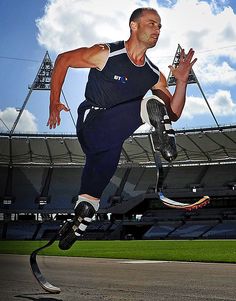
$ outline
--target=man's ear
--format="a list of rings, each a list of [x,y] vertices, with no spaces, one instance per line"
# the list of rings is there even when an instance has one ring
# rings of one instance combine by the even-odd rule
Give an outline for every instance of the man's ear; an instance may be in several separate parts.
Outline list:
[[[137,22],[131,21],[130,25],[130,29],[133,31],[137,30]]]

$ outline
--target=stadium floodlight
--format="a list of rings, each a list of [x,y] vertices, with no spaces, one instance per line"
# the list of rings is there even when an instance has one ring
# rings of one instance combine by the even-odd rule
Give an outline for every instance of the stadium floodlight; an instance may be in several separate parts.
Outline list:
[[[30,88],[31,88],[34,90],[50,90],[51,76],[53,68],[53,65],[48,53],[47,51],[46,53],[40,67],[38,72],[32,85]]]
[[[207,99],[199,82],[193,70],[193,68],[191,68],[189,75],[187,84],[197,84],[200,91],[204,99],[213,118],[218,127],[219,128],[220,128],[219,124],[209,104]],[[175,68],[179,65],[181,52],[182,50],[182,48],[179,43],[173,60],[172,66]],[[171,71],[170,71],[168,76],[167,81],[168,86],[175,86],[176,84],[176,80]]]
[[[179,64],[180,60],[180,56],[182,49],[182,48],[178,43],[178,45],[173,61],[172,65],[175,69]],[[194,84],[198,82],[197,78],[192,68],[189,74],[188,81],[187,83],[190,84]],[[175,86],[176,84],[176,80],[174,76],[173,77],[171,70],[169,74],[167,80],[168,86]]]
[[[10,131],[10,135],[12,135],[26,106],[26,105],[29,100],[31,95],[34,90],[40,90],[49,91],[50,89],[52,72],[53,70],[53,64],[50,58],[48,51],[46,51],[46,53],[41,64],[36,76],[32,84],[28,86],[29,90],[29,91],[26,97],[22,106],[18,112],[18,114]],[[61,92],[67,106],[69,109],[69,106],[64,93],[63,90]],[[70,110],[69,113],[73,122],[73,123],[76,128],[76,124],[73,116]]]
[[[10,135],[12,135],[17,125],[22,114],[31,95],[34,89],[35,90],[50,90],[51,76],[53,68],[53,64],[51,60],[47,51],[46,52],[46,53],[39,69],[33,83],[29,88],[30,89],[27,95],[21,108],[18,112],[19,112],[10,132]]]

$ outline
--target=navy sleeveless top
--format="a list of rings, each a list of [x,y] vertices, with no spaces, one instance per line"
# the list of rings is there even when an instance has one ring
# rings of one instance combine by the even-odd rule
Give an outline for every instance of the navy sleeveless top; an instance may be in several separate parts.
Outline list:
[[[102,70],[91,68],[89,74],[85,92],[85,98],[91,105],[103,108],[109,108],[121,103],[139,99],[141,100],[147,92],[150,89],[158,82],[160,75],[159,69],[149,60],[146,55],[144,65],[140,66],[135,65],[130,59],[126,50],[124,41],[119,41],[117,42],[107,44],[110,50],[107,62],[106,63]]]

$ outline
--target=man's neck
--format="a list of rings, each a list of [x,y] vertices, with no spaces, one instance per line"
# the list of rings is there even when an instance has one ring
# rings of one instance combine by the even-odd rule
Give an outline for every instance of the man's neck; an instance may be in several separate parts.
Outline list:
[[[125,43],[126,50],[129,57],[132,61],[134,64],[139,65],[143,65],[145,61],[145,56],[147,49],[135,40],[130,37]]]

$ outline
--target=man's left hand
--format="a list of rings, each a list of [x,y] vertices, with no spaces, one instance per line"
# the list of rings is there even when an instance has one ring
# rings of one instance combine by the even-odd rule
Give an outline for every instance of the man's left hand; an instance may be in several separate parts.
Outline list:
[[[173,76],[176,78],[176,82],[181,81],[179,82],[187,83],[189,74],[193,65],[194,65],[197,60],[197,58],[196,58],[192,60],[194,54],[194,50],[191,48],[187,54],[186,56],[183,48],[182,51],[181,49],[179,64],[175,69],[172,65],[168,66],[169,67],[171,71]]]

